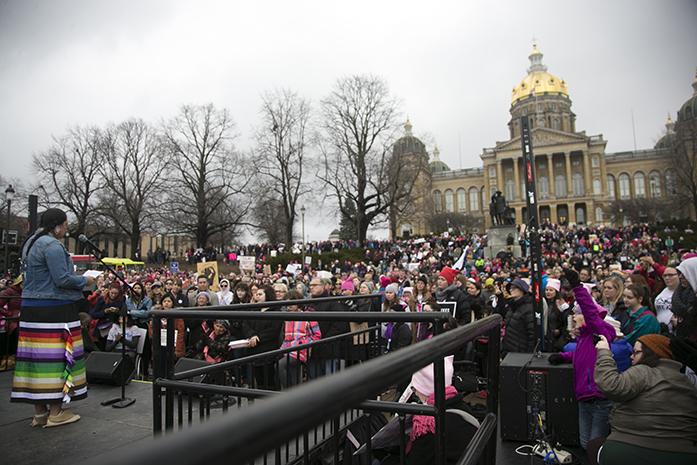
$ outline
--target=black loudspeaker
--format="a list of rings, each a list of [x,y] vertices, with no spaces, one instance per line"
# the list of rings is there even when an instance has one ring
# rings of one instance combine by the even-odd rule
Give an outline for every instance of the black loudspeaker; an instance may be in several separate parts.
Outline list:
[[[531,354],[509,353],[501,363],[500,390],[500,426],[501,436],[504,440],[527,441],[534,440],[541,436],[538,419],[538,413],[541,418],[545,433],[554,441],[569,446],[579,446],[578,406],[574,394],[574,383],[572,364],[550,365],[547,360],[549,354],[544,354],[539,358]]]
[[[185,358],[181,358],[177,360],[174,369],[174,373],[178,374],[182,372],[201,367],[210,365],[212,364],[204,360]],[[211,374],[207,374],[196,376],[192,378],[186,380],[198,383],[213,384],[223,384],[224,377],[224,373],[215,373]]]
[[[92,352],[86,360],[86,369],[87,381],[90,383],[121,385],[130,381],[135,369],[135,365],[134,360],[129,357],[123,358],[121,352]]]

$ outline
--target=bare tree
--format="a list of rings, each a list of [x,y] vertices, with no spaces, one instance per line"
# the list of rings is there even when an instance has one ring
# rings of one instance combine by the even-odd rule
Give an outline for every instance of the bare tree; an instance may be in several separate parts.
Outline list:
[[[255,171],[261,176],[255,181],[265,195],[262,204],[270,205],[271,197],[275,197],[278,202],[272,202],[274,207],[280,205],[280,209],[274,209],[273,214],[279,214],[283,229],[283,240],[288,244],[292,244],[297,202],[300,197],[309,191],[308,187],[303,185],[303,173],[305,166],[305,151],[307,144],[306,136],[310,114],[310,104],[290,90],[281,90],[263,95],[261,112],[262,122],[255,135],[256,143],[254,158]],[[262,218],[269,216],[259,212]],[[267,236],[270,231],[265,231]]]
[[[667,186],[667,192],[671,195],[671,188],[679,200],[678,204],[686,204],[690,206],[689,210],[697,215],[697,118],[685,119],[679,117],[675,125],[675,134],[671,142],[669,164],[677,168],[672,171],[676,174],[675,186]]]
[[[165,134],[169,150],[172,156],[174,172],[169,180],[167,218],[169,228],[174,231],[190,233],[196,239],[197,247],[206,247],[211,236],[224,230],[232,237],[235,231],[242,225],[250,207],[243,194],[250,178],[242,159],[234,150],[232,142],[235,137],[233,133],[234,125],[227,111],[217,109],[211,104],[203,106],[182,106],[178,115],[166,125]]]
[[[353,76],[338,80],[332,93],[321,102],[324,134],[322,145],[324,167],[319,176],[329,190],[329,195],[337,199],[341,215],[355,222],[358,242],[364,244],[369,226],[385,219],[392,205],[401,200],[406,193],[400,184],[403,165],[390,162],[390,153],[397,123],[397,101],[390,96],[385,82],[373,76]],[[349,199],[354,202],[356,209],[353,213],[346,207]]]
[[[285,234],[288,229],[285,223],[284,207],[280,199],[273,196],[259,196],[255,202],[254,211],[254,220],[263,240],[271,244],[285,243],[288,245],[293,243],[285,242],[287,240]]]
[[[74,219],[69,232],[74,238],[85,232],[87,224],[97,213],[96,205],[97,201],[96,195],[103,189],[103,183],[100,177],[100,153],[99,149],[100,131],[95,127],[76,127],[69,130],[67,134],[54,140],[52,145],[48,150],[33,157],[33,167],[41,184],[42,205],[63,207],[71,213]],[[78,243],[79,251],[85,250],[82,244]]]
[[[150,126],[141,119],[132,119],[108,128],[104,132],[101,146],[102,158],[101,173],[106,188],[100,194],[100,212],[112,220],[115,226],[130,238],[132,258],[136,258],[136,254],[140,247],[141,235],[144,230],[153,228],[157,219],[164,200],[164,188],[168,166],[168,154],[164,149],[162,137]]]

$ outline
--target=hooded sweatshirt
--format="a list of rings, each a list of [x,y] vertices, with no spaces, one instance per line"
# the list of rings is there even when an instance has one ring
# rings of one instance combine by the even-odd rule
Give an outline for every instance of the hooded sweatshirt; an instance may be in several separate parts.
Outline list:
[[[682,321],[674,328],[677,336],[686,337],[697,341],[697,297],[695,294],[697,291],[697,256],[683,261],[680,265],[677,266],[677,270],[685,277],[690,286],[685,287],[681,285],[674,291],[671,304],[673,314],[679,317]]]
[[[560,353],[565,361],[573,363],[574,373],[574,389],[577,401],[584,401],[605,398],[595,383],[594,374],[597,352],[593,340],[593,334],[605,336],[610,344],[615,338],[616,332],[613,326],[604,320],[608,311],[596,303],[583,285],[579,284],[573,290],[575,297],[584,317],[585,325],[580,328],[580,333],[577,339],[577,344],[575,352],[566,352]]]

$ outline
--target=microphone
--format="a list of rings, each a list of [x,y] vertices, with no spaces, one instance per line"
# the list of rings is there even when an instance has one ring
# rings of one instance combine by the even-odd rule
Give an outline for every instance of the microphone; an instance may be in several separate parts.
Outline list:
[[[101,258],[104,254],[100,248],[94,243],[84,234],[80,234],[78,238],[79,241],[84,244],[88,245],[94,251],[98,253],[98,258]]]

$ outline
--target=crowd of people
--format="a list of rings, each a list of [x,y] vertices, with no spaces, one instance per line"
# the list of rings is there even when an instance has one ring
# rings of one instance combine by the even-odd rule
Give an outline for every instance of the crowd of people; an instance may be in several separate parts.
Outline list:
[[[108,271],[95,279],[44,271],[47,275],[32,274],[31,255],[40,253],[55,266],[67,267],[60,240],[62,215],[42,222],[47,233],[35,240],[26,256],[29,265],[23,278],[34,283],[22,289],[22,279],[13,281],[0,295],[22,295],[21,318],[51,326],[46,313],[59,304],[78,324],[68,326],[74,342],[81,335],[85,350],[120,350],[122,343],[133,357],[141,346],[142,373],[151,373],[152,309],[223,306],[232,310],[241,303],[263,304],[261,311],[301,312],[345,310],[398,312],[453,311],[453,327],[494,314],[502,315],[502,358],[509,352],[551,352],[549,363],[572,363],[574,371],[574,391],[579,405],[580,446],[593,454],[602,446],[601,463],[627,463],[617,457],[639,457],[632,462],[647,464],[646,457],[696,464],[697,447],[697,254],[682,249],[678,238],[662,239],[649,225],[633,225],[621,228],[544,226],[541,231],[543,272],[541,312],[536,314],[528,263],[511,247],[491,257],[486,254],[486,237],[473,234],[368,242],[363,260],[326,263],[321,267],[300,266],[295,273],[280,269],[273,273],[230,273],[212,282],[205,276],[161,268],[120,272],[129,290]],[[169,320],[175,327],[174,356],[218,362],[308,343],[368,328],[363,323],[303,321],[261,320]],[[243,379],[250,385],[272,390],[335,371],[339,366],[359,362],[367,357],[368,340],[366,334],[355,334],[347,345],[319,344],[311,350],[299,350],[280,361],[260,359]],[[42,404],[33,396],[30,372],[13,386],[12,399],[30,401],[36,405],[35,425],[60,425],[80,417],[54,406],[56,401],[83,396],[84,378],[74,345],[71,382],[61,378],[60,396]],[[432,337],[432,328],[425,324],[387,323],[380,330],[381,350],[388,353]],[[16,376],[30,369],[21,341],[22,323],[18,328],[5,324],[5,337],[20,334]],[[238,249],[235,254],[251,254],[263,260],[274,248],[262,245]],[[311,299],[332,296],[360,296],[346,301],[311,303]],[[18,315],[17,299],[4,301],[3,314]],[[326,243],[313,246],[328,251],[357,243]],[[126,335],[120,327],[126,318]],[[528,249],[521,235],[521,249]],[[93,288],[83,297],[85,286]],[[295,305],[288,302],[310,299]],[[273,302],[286,301],[282,307]]]

